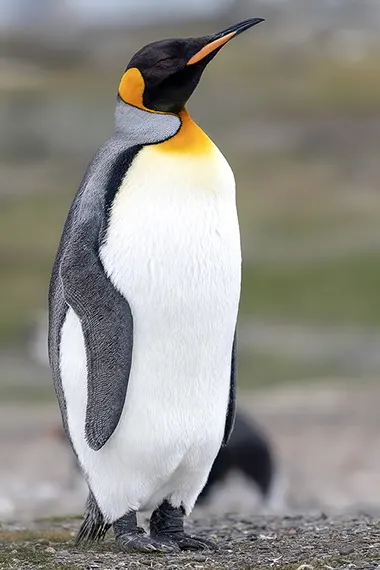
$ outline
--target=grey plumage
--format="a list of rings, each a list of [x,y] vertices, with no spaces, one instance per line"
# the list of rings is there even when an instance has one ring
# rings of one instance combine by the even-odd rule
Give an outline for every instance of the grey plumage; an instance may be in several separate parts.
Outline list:
[[[69,212],[53,269],[49,294],[49,358],[53,373],[53,378],[65,430],[68,436],[66,405],[60,377],[59,352],[60,333],[68,307],[72,307],[80,319],[85,337],[88,373],[88,399],[86,419],[86,435],[89,446],[95,450],[100,449],[112,434],[118,423],[125,399],[131,363],[133,338],[133,320],[128,303],[115,288],[105,274],[98,255],[98,250],[106,231],[107,221],[107,190],[115,193],[128,168],[142,145],[160,142],[176,134],[180,126],[180,119],[172,115],[153,114],[118,101],[116,109],[116,134],[99,149],[89,166]],[[152,133],[158,137],[153,140]]]

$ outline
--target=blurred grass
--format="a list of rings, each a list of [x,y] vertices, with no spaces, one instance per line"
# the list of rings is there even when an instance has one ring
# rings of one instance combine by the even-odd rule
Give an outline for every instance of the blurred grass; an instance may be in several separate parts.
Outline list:
[[[334,59],[319,49],[276,52],[257,42],[253,33],[231,43],[211,65],[189,105],[192,114],[218,144],[231,163],[237,180],[244,263],[241,315],[243,319],[354,326],[379,326],[380,250],[380,169],[371,137],[364,134],[361,142],[355,134],[355,124],[348,130],[353,141],[347,141],[347,134],[329,140],[337,127],[334,120],[368,120],[368,126],[380,117],[380,52],[374,51],[363,60],[350,63]],[[29,178],[27,162],[16,156],[0,166],[12,174],[12,192],[0,197],[0,295],[4,301],[0,306],[0,344],[9,346],[20,342],[37,309],[46,308],[50,271],[68,208],[91,154],[111,132],[114,98],[120,75],[128,58],[121,51],[108,66],[45,71],[38,76],[33,87],[33,97],[49,104],[55,103],[61,114],[53,128],[61,129],[68,141],[87,134],[80,150],[71,149],[48,156],[49,168]],[[309,365],[277,355],[242,355],[242,384],[264,384],[326,374],[332,371],[331,363]],[[284,130],[285,149],[261,149],[259,144],[269,125],[303,128],[312,135],[323,119],[328,136],[316,146],[286,144],[288,130]],[[155,36],[129,34],[129,54]],[[0,80],[0,102],[12,94],[10,81]],[[18,93],[23,90],[22,81],[17,84]]]
[[[260,262],[244,268],[241,310],[244,315],[251,315],[262,320],[273,320],[300,323],[354,325],[379,325],[380,317],[378,309],[380,285],[380,267],[378,251],[367,254],[340,256],[325,260],[307,260],[301,263],[294,263],[287,261],[283,263],[270,263]]]
[[[351,116],[364,115],[372,115],[380,111],[380,79],[377,72],[380,58],[380,51],[375,50],[364,59],[353,61],[340,60],[327,54],[323,48],[314,45],[314,50],[290,49],[276,52],[275,57],[270,50],[261,50],[259,45],[255,44],[255,40],[246,36],[240,44],[230,44],[228,50],[223,51],[223,57],[214,59],[213,66],[220,72],[214,83],[214,89],[221,88],[227,77],[237,88],[239,95],[245,95],[248,99],[253,97],[261,112],[268,113],[272,116],[287,117],[302,117],[346,114]]]
[[[17,402],[23,401],[28,403],[30,405],[41,405],[41,403],[56,402],[56,396],[51,386],[49,387],[50,381],[48,385],[42,386],[34,384],[27,386],[23,383],[17,386],[10,386],[9,384],[5,386],[0,383],[0,401],[4,403]]]
[[[26,327],[32,320],[36,309],[45,307],[47,300],[49,276],[63,223],[66,211],[69,206],[69,197],[67,193],[41,194],[37,193],[12,200],[3,201],[0,210],[0,251],[1,269],[0,292],[1,298],[6,300],[0,307],[0,342],[14,342],[21,336]]]
[[[243,395],[245,391],[253,389],[265,389],[273,387],[279,384],[296,383],[302,382],[306,379],[313,380],[314,384],[327,377],[335,377],[339,378],[342,374],[347,375],[347,371],[336,365],[336,363],[327,361],[323,362],[313,361],[307,362],[282,355],[270,353],[262,353],[255,350],[249,353],[244,351],[239,355],[238,368],[238,389]]]

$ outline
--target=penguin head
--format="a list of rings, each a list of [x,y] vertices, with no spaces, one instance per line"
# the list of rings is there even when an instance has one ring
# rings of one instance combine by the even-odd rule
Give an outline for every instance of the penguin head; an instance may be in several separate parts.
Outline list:
[[[122,78],[119,88],[119,96],[122,101],[147,110],[166,113],[179,113],[184,107],[197,85],[206,66],[227,42],[249,28],[263,21],[261,18],[254,18],[236,24],[216,34],[198,38],[176,39],[166,39],[149,44],[137,52],[132,58]]]

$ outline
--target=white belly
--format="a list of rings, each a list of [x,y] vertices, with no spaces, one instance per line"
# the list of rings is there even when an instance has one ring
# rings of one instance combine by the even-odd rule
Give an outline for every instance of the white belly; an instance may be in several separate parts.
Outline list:
[[[146,147],[137,157],[114,202],[107,237],[100,254],[104,268],[113,283],[130,303],[134,321],[132,366],[125,405],[119,425],[108,443],[98,452],[89,449],[84,439],[84,423],[86,399],[86,378],[84,344],[80,325],[74,313],[69,311],[62,331],[61,372],[67,402],[69,426],[76,451],[88,475],[90,484],[104,514],[112,521],[131,509],[152,508],[167,496],[175,504],[184,504],[189,512],[205,482],[223,438],[230,384],[231,352],[236,323],[240,291],[240,241],[235,202],[234,180],[231,170],[216,148],[211,158],[198,158],[190,165],[189,158],[160,152],[154,147]]]

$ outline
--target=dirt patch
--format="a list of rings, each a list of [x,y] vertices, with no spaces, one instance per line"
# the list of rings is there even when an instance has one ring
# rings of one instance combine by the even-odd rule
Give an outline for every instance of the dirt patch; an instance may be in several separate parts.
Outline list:
[[[218,546],[217,552],[188,552],[165,555],[127,554],[119,552],[111,535],[103,544],[87,549],[74,548],[72,537],[80,522],[72,519],[48,520],[33,523],[27,530],[9,526],[0,530],[0,570],[117,570],[139,568],[217,570],[252,570],[258,568],[282,568],[304,570],[322,569],[335,570],[346,568],[371,570],[380,567],[380,520],[367,515],[349,516],[331,518],[322,513],[312,515],[297,515],[280,518],[272,517],[255,517],[247,519],[230,516],[218,518],[202,518],[189,522],[188,531],[215,541]]]

